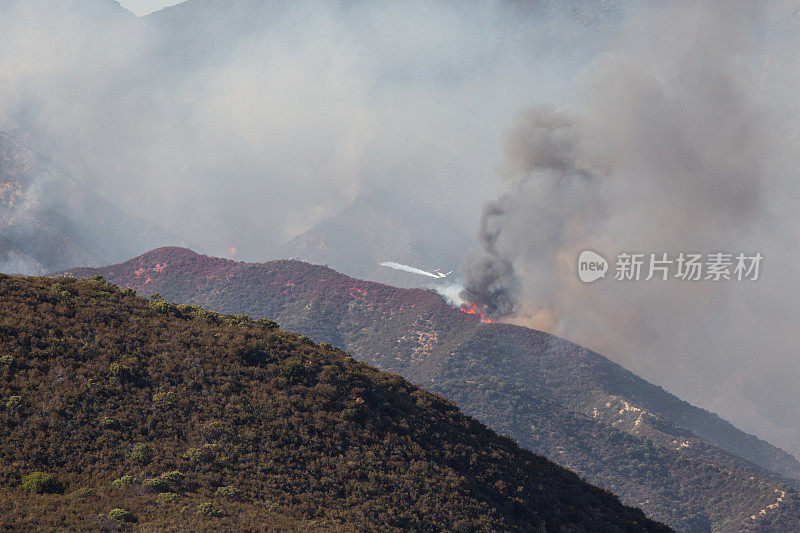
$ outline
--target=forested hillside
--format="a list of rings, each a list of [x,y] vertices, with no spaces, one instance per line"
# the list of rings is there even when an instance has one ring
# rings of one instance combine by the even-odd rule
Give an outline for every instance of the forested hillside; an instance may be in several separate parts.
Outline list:
[[[613,494],[589,485],[574,474],[521,448],[459,412],[452,404],[403,380],[353,360],[345,353],[282,330],[272,320],[253,320],[240,315],[219,315],[194,306],[171,304],[157,298],[148,301],[99,278],[89,280],[0,277],[0,529],[111,530],[134,524],[149,530],[243,530],[332,528],[338,530],[456,530],[667,531],[638,510],[622,505]]]

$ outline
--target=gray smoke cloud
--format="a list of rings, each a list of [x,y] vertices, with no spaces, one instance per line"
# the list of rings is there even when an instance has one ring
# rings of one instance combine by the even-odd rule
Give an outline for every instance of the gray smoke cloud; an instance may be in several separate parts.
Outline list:
[[[481,247],[464,266],[466,288],[462,295],[507,320],[551,331],[604,353],[637,373],[797,453],[800,449],[800,394],[792,384],[800,377],[800,367],[794,357],[800,340],[794,323],[800,311],[796,274],[800,220],[797,208],[798,130],[793,102],[785,97],[796,84],[796,60],[786,59],[787,27],[797,27],[797,15],[788,4],[767,6],[745,3],[687,5],[681,2],[649,11],[645,17],[636,16],[621,37],[584,72],[579,100],[569,113],[544,106],[522,113],[506,136],[505,157],[501,172],[507,191],[485,208],[479,234]],[[612,263],[619,252],[762,252],[762,278],[755,282],[601,281],[590,285],[579,282],[576,271],[578,254],[586,249],[600,252]]]
[[[479,304],[488,315],[504,317],[514,315],[522,285],[533,290],[540,300],[548,293],[548,300],[556,297],[547,289],[553,276],[556,256],[567,241],[576,239],[577,223],[595,215],[596,203],[593,190],[595,178],[590,172],[578,166],[578,134],[571,118],[550,107],[542,107],[523,113],[515,127],[508,132],[506,142],[507,157],[503,175],[510,182],[511,192],[485,206],[482,214],[478,236],[482,249],[467,262],[464,270],[465,286],[461,299]],[[524,280],[519,279],[514,265],[527,257],[536,257],[536,262],[527,264]],[[531,284],[539,284],[534,290]]]
[[[9,131],[111,201],[170,230],[210,254],[225,255],[237,248],[237,258],[261,260],[274,254],[282,244],[388,182],[414,194],[405,207],[410,218],[429,210],[444,214],[465,230],[476,225],[475,200],[496,189],[481,179],[493,166],[501,130],[533,95],[549,99],[568,93],[569,81],[611,16],[603,6],[570,11],[550,2],[529,6],[427,2],[384,6],[313,1],[282,3],[232,0],[223,7],[213,2],[191,1],[137,20],[109,0],[71,0],[54,7],[43,1],[0,0],[0,130]]]

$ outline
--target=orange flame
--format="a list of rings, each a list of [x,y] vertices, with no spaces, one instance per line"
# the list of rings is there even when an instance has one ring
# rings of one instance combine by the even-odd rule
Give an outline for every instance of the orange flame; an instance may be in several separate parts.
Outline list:
[[[462,306],[460,310],[468,314],[475,315],[479,317],[482,323],[496,323],[496,320],[487,317],[481,312],[476,303],[472,303],[468,306]]]

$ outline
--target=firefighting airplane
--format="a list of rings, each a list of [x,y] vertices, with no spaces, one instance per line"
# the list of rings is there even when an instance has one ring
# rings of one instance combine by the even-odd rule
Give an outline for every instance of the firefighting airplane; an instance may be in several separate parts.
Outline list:
[[[453,273],[453,271],[443,273],[437,268],[432,273],[415,267],[394,262],[386,261],[379,263],[379,265],[420,275],[440,279],[444,278]]]

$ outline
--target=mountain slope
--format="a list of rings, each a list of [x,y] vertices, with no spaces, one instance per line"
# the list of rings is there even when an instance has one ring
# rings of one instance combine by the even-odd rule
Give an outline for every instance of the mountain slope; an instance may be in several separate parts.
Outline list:
[[[98,265],[121,259],[157,245],[182,241],[156,226],[124,212],[82,186],[67,173],[48,160],[32,151],[13,136],[0,132],[0,271],[39,274],[76,264]]]
[[[742,432],[712,414],[692,406],[641,379],[599,355],[542,332],[504,324],[483,324],[474,317],[448,307],[437,294],[422,290],[403,290],[349,278],[326,268],[293,261],[248,264],[201,256],[184,249],[164,248],[119,265],[98,269],[76,269],[69,272],[82,277],[99,272],[121,285],[147,292],[159,292],[174,301],[196,303],[223,312],[244,312],[256,316],[272,318],[315,339],[345,347],[361,359],[402,375],[457,402],[462,409],[535,451],[572,468],[588,479],[616,491],[628,504],[641,505],[649,514],[686,531],[767,529],[776,523],[797,521],[800,516],[793,490],[762,469],[770,468],[789,474],[797,473],[797,462],[788,454]]]
[[[160,299],[148,301],[100,280],[17,278],[0,276],[0,341],[3,407],[0,411],[0,524],[10,529],[60,528],[107,529],[132,520],[149,529],[175,528],[241,530],[266,526],[303,529],[326,524],[338,529],[667,531],[607,492],[587,484],[572,473],[501,438],[448,403],[402,380],[354,361],[344,353],[281,330],[271,321],[216,315],[197,307],[172,305]]]

